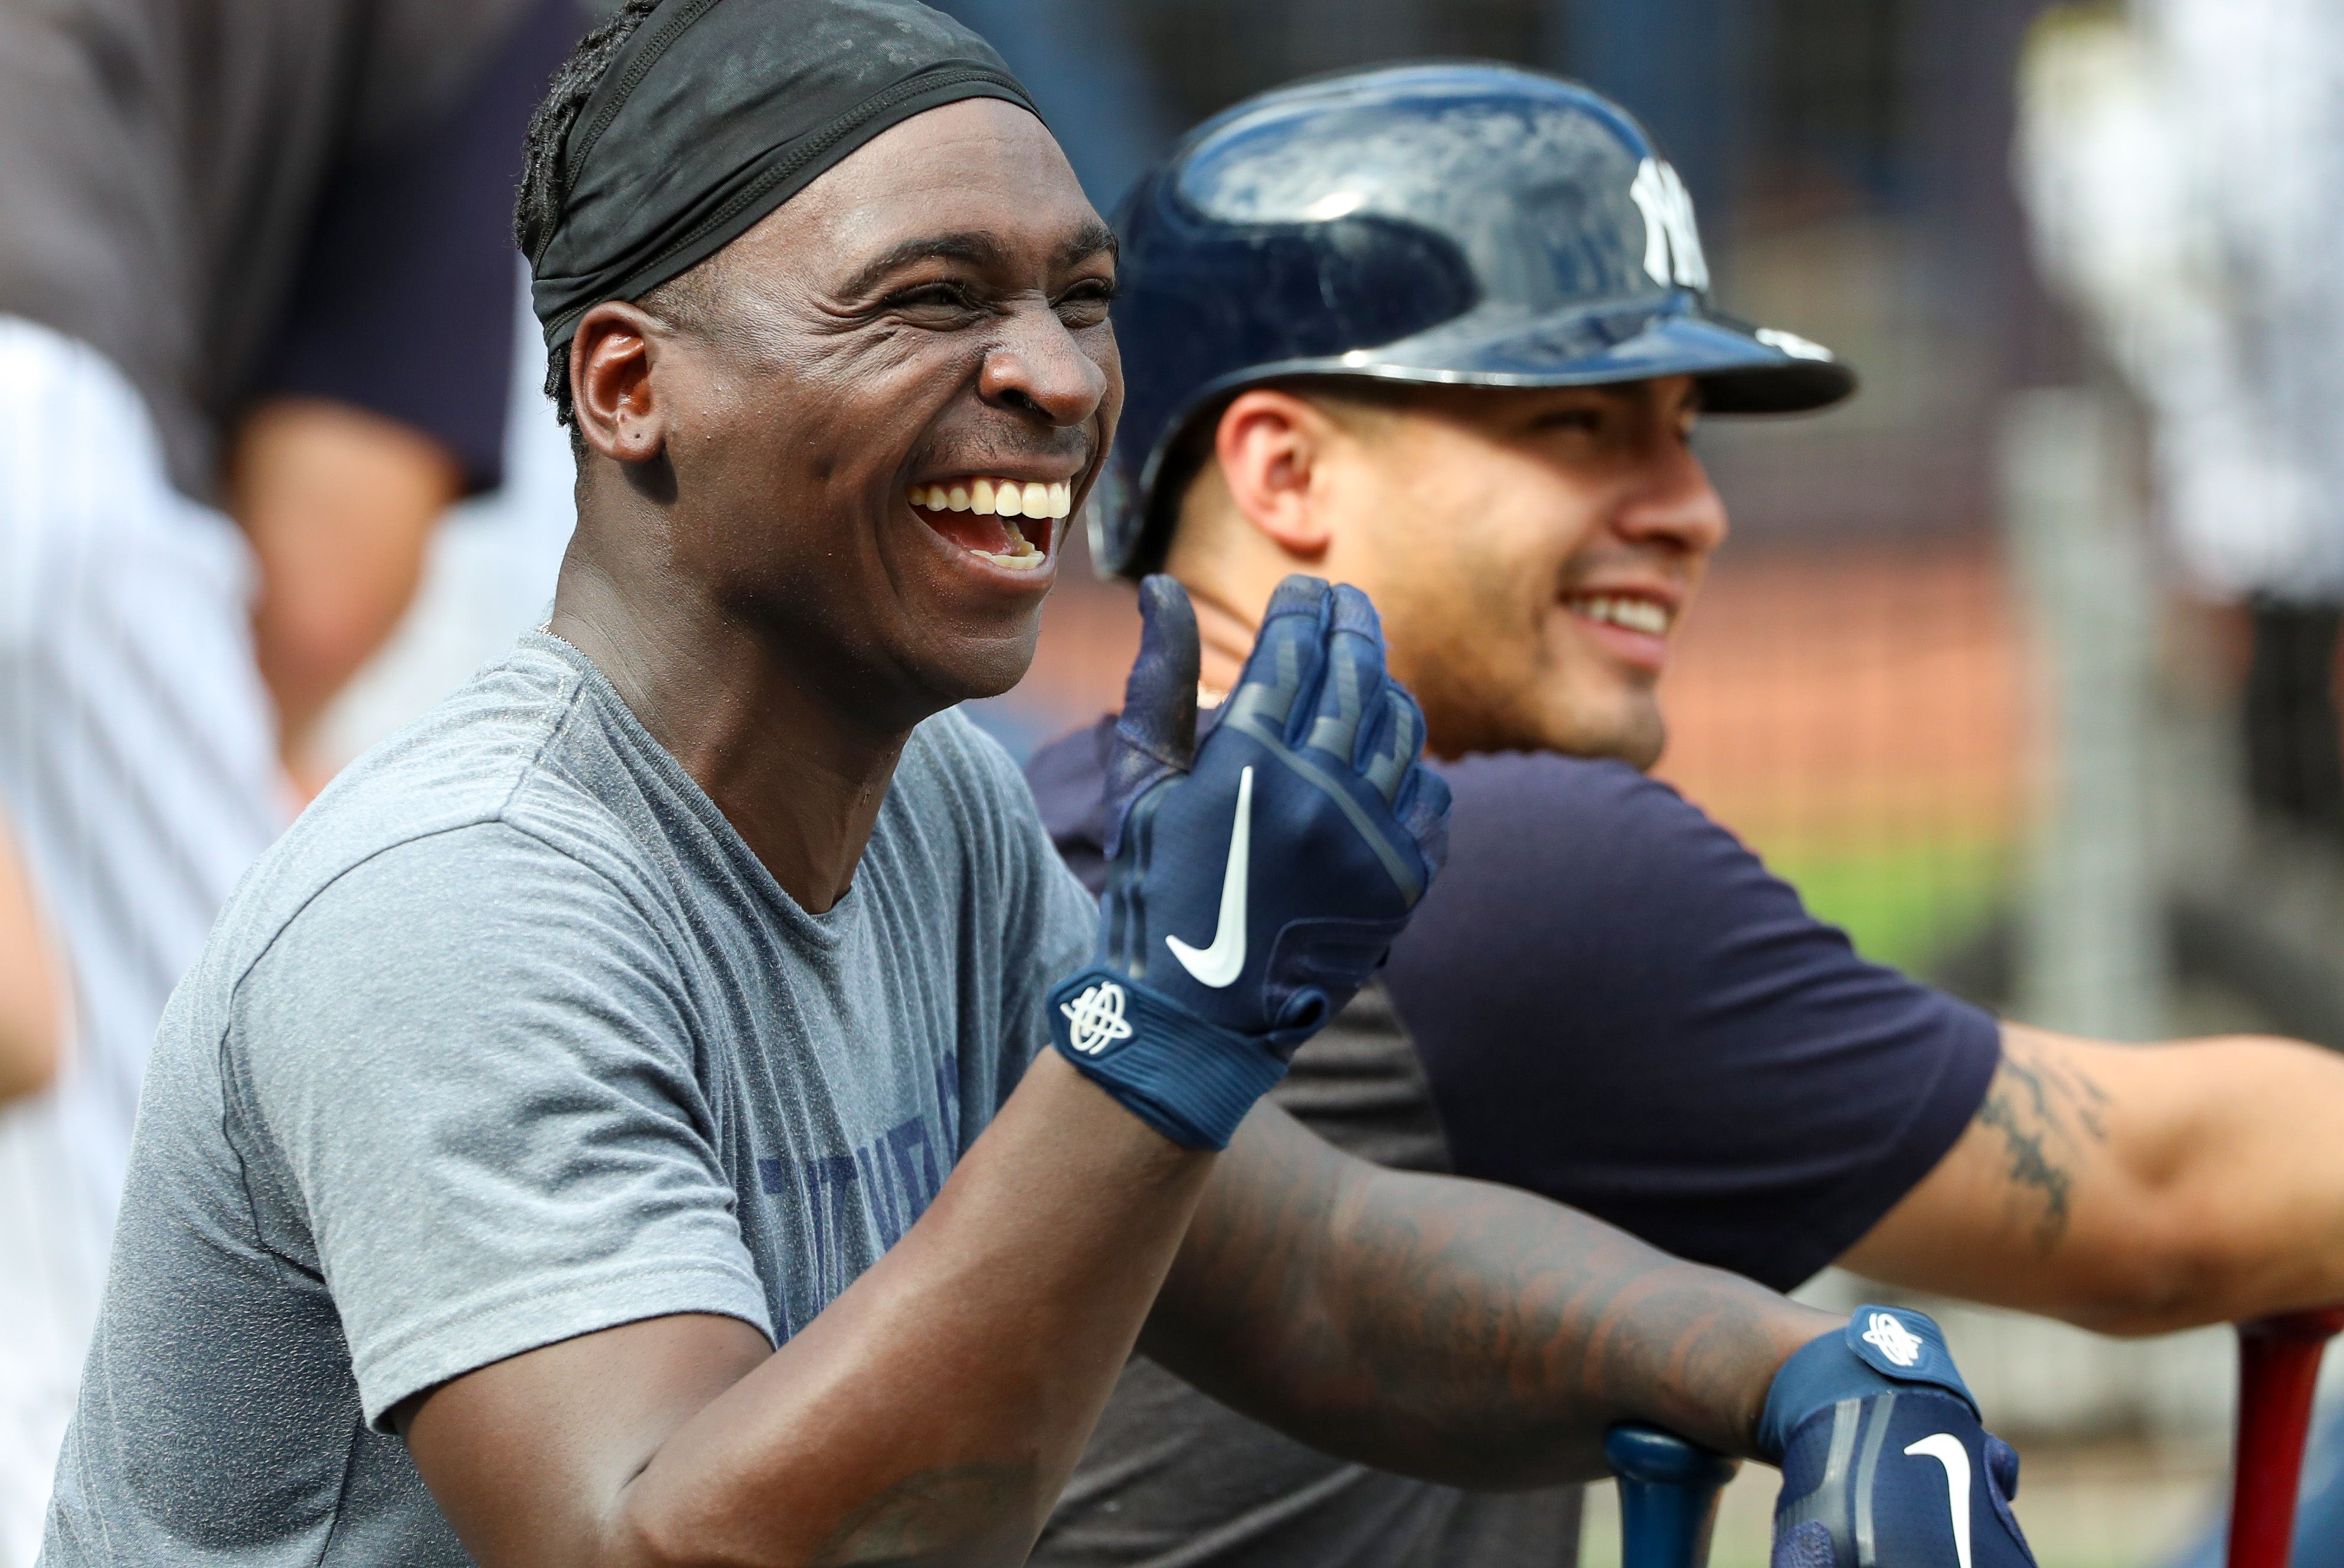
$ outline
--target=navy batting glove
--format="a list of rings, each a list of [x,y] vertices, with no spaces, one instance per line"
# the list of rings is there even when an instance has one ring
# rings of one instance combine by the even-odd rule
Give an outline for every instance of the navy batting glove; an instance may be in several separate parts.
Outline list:
[[[1975,1406],[1933,1321],[1918,1312],[1868,1305],[1858,1310],[1845,1329],[1811,1342],[1785,1362],[1770,1392],[1758,1434],[1759,1450],[1783,1470],[1783,1484],[1776,1509],[1773,1568],[2034,1568],[2035,1561],[2009,1505],[2017,1492],[2018,1460],[2012,1449],[1983,1430]]]
[[[1143,643],[1129,681],[1106,781],[1108,870],[1096,962],[1051,995],[1055,1043],[1076,1067],[1167,1137],[1187,1147],[1224,1149],[1250,1106],[1282,1077],[1295,1050],[1345,1004],[1377,967],[1445,857],[1449,790],[1420,763],[1426,726],[1415,701],[1386,674],[1379,621],[1363,593],[1302,576],[1288,577],[1272,598],[1248,662],[1206,740],[1197,742],[1197,630],[1185,589],[1159,575],[1142,582]]]

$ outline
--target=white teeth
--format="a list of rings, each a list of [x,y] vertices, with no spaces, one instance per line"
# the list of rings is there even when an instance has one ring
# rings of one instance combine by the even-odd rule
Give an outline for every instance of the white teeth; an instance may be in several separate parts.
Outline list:
[[[933,510],[969,511],[980,515],[1061,519],[1072,514],[1070,482],[1046,483],[979,478],[946,487],[940,485],[910,487],[906,496],[913,506]]]
[[[1591,596],[1574,599],[1574,607],[1592,619],[1608,622],[1630,629],[1655,636],[1667,634],[1672,618],[1671,610],[1658,603],[1642,598],[1605,596]]]
[[[972,511],[984,518],[1064,518],[1074,512],[1074,484],[1021,483],[1014,478],[974,478],[956,485],[912,485],[904,497],[917,507],[925,507],[930,511]]]
[[[1022,517],[1042,519],[1064,518],[1071,514],[1071,483],[1026,482],[981,477],[946,487],[936,485],[909,487],[908,498],[913,506],[934,511],[953,510],[1001,518],[1011,544],[1002,551],[972,551],[1011,570],[1032,570],[1048,562],[1049,553],[1028,540],[1012,519]]]

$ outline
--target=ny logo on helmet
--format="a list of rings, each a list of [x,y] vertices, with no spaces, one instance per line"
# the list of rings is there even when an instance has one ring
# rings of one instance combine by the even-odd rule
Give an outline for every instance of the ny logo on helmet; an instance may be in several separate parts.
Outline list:
[[[1710,282],[1689,192],[1675,170],[1666,162],[1649,156],[1642,160],[1629,192],[1642,215],[1646,234],[1644,268],[1654,281],[1665,287],[1672,284],[1705,293]]]

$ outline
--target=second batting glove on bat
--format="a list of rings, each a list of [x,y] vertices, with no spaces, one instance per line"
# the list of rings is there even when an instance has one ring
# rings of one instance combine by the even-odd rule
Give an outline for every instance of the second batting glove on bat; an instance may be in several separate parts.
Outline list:
[[[1932,1320],[1905,1309],[1859,1307],[1846,1328],[1803,1346],[1784,1363],[1770,1392],[1758,1432],[1759,1450],[1783,1470],[1771,1568],[2035,1568],[2035,1561],[2009,1505],[2017,1490],[2017,1455],[1982,1427],[1976,1407]]]
[[[1282,1077],[1296,1048],[1341,1009],[1379,964],[1446,856],[1448,788],[1420,762],[1426,727],[1415,701],[1386,673],[1379,621],[1364,594],[1306,577],[1288,577],[1270,600],[1248,663],[1206,739],[1197,742],[1197,629],[1185,589],[1160,575],[1142,583],[1143,639],[1117,726],[1106,785],[1108,869],[1095,964],[1061,985],[1049,1000],[1056,1045],[1076,1068],[1167,1138],[1190,1148],[1224,1149],[1250,1106]]]

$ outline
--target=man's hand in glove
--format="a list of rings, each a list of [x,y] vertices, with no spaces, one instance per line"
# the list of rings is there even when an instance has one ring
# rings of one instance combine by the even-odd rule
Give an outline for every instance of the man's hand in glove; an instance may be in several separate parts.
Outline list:
[[[1762,1453],[1780,1465],[1783,1479],[1776,1510],[1773,1568],[2030,1568],[2036,1563],[2010,1507],[2019,1479],[2017,1455],[1983,1428],[1975,1406],[1933,1321],[1909,1310],[1859,1307],[1846,1329],[1814,1341],[1793,1355],[1775,1378],[1757,1434]]]
[[[1281,1078],[1295,1050],[1339,1010],[1380,962],[1445,857],[1449,790],[1419,760],[1426,727],[1415,701],[1386,674],[1381,630],[1371,603],[1358,590],[1300,576],[1287,578],[1269,603],[1252,654],[1209,736],[1197,741],[1197,629],[1185,589],[1160,575],[1140,585],[1144,633],[1117,730],[1106,783],[1108,871],[1096,962],[1052,993],[1052,1023],[1057,1047],[1080,1070],[1164,1135],[1189,1148],[1223,1148],[1252,1103]]]

